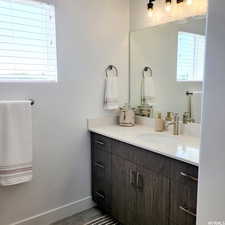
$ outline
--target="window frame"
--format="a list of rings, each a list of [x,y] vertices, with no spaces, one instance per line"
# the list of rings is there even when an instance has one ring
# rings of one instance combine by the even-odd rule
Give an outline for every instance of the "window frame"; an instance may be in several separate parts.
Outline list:
[[[47,4],[52,6],[54,11],[54,22],[53,20],[55,35],[54,33],[55,45],[55,60],[56,65],[55,70],[56,73],[52,79],[41,79],[39,75],[38,74],[39,78],[36,79],[33,75],[33,78],[32,75],[27,76],[27,80],[26,78],[19,79],[19,75],[17,79],[16,77],[18,75],[12,75],[12,79],[10,79],[4,78],[4,75],[0,75],[0,84],[3,83],[16,83],[20,84],[25,83],[23,84],[30,83],[34,84],[37,83],[58,83],[59,79],[58,65],[58,61],[57,38],[56,19],[56,9],[55,5],[54,0],[25,0],[27,1],[33,3],[31,2],[36,2],[42,4]],[[2,63],[3,66],[5,64],[3,63]],[[48,48],[46,48],[46,52]],[[47,76],[45,77],[49,77],[51,76]],[[31,66],[33,65],[31,64],[30,64]],[[7,0],[9,1],[11,0]],[[1,48],[0,50],[1,52]],[[5,57],[7,57],[6,55]],[[47,65],[49,65],[48,63]],[[30,71],[32,71],[31,69]],[[13,29],[12,30],[13,32]],[[15,57],[16,59],[16,56]],[[1,66],[1,63],[0,65]]]

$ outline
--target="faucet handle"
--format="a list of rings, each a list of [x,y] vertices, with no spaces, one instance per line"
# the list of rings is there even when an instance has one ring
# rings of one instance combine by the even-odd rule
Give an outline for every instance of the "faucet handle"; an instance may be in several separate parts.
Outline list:
[[[188,122],[189,117],[189,113],[188,112],[184,112],[183,115],[183,124],[187,124]]]
[[[179,120],[179,113],[174,113],[174,121],[175,121]]]

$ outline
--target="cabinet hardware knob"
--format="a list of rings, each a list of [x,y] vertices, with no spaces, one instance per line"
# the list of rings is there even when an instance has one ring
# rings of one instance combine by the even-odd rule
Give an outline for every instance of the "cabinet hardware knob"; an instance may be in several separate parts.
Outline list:
[[[96,162],[95,161],[95,166],[101,168],[101,169],[105,169],[105,166],[100,163]]]
[[[198,182],[198,178],[192,176],[184,172],[180,172],[180,175],[184,177],[188,178],[196,182]]]
[[[102,194],[96,191],[97,192],[95,192],[97,196],[103,199],[105,199],[105,196]]]
[[[105,145],[105,143],[101,141],[96,141],[97,144],[101,145]]]
[[[196,213],[194,213],[187,209],[182,206],[180,206],[179,209],[184,212],[194,217],[196,217]]]

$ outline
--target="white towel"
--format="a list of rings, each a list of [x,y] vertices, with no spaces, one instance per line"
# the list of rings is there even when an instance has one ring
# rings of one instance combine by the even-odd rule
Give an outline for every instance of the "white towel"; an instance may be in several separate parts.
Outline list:
[[[142,95],[143,103],[146,105],[152,105],[155,93],[154,85],[152,76],[144,76],[142,83]]]
[[[29,101],[0,101],[0,185],[4,186],[13,185],[21,183],[30,181],[32,178],[32,125],[31,110],[31,106]]]
[[[119,108],[119,103],[118,86],[118,76],[113,75],[109,75],[106,79],[105,84],[105,94],[104,109],[107,110],[115,110]]]

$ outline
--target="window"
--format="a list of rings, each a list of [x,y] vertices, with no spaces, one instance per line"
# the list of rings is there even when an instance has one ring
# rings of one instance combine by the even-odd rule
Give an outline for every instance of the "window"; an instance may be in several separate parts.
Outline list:
[[[55,21],[55,7],[46,3],[30,0],[0,0],[0,82],[7,82],[14,81],[18,82],[31,81],[57,81],[57,67],[56,44]]]
[[[205,50],[205,36],[197,34],[190,33],[184,32],[179,32],[178,35],[178,42],[177,63],[177,81],[203,81],[204,70]]]

